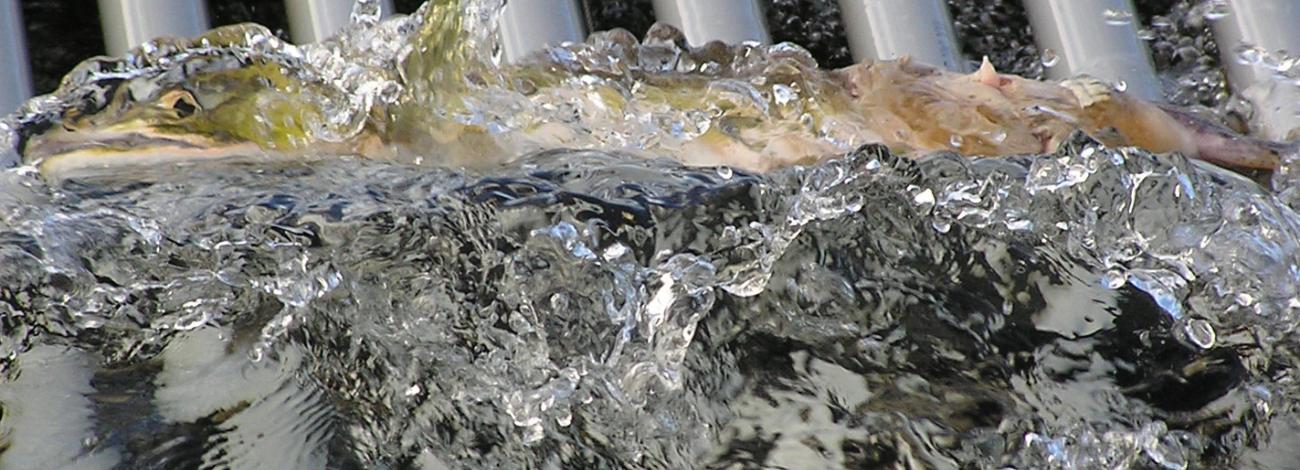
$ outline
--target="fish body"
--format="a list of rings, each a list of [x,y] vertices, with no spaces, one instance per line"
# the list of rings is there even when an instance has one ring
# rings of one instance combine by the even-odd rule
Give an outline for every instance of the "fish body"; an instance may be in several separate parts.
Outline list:
[[[376,102],[339,123],[328,104],[346,101],[338,90],[283,63],[253,55],[232,63],[174,61],[186,71],[179,79],[131,78],[115,85],[101,106],[68,107],[46,130],[28,134],[18,149],[25,162],[39,165],[43,173],[57,177],[81,169],[260,154],[274,157],[347,153],[376,158],[471,166],[493,165],[531,151],[557,147],[618,149],[674,158],[690,165],[727,165],[759,172],[808,163],[870,143],[882,143],[901,153],[920,154],[947,150],[972,157],[1048,153],[1074,130],[1083,130],[1110,145],[1139,147],[1156,153],[1175,152],[1237,169],[1274,169],[1287,146],[1242,136],[1189,114],[1135,98],[1088,77],[1048,83],[999,73],[987,62],[973,74],[958,74],[908,60],[870,61],[837,70],[820,70],[807,54],[787,49],[713,43],[692,50],[673,29],[656,25],[643,45],[625,31],[602,32],[586,43],[567,45],[517,65],[497,68],[475,58],[474,43],[465,40],[456,1],[426,4],[409,53],[394,63],[402,92],[392,102]],[[269,32],[257,25],[221,27],[193,40],[176,40],[175,50],[229,43]],[[487,119],[464,119],[487,96],[507,96],[516,114]],[[574,56],[602,54],[612,60],[584,62],[559,60],[560,51]],[[703,65],[683,71],[682,61]],[[665,68],[662,56],[675,57]]]
[[[889,146],[925,152],[948,150],[971,156],[985,156],[1050,153],[1070,134],[1079,129],[1114,147],[1133,146],[1155,153],[1178,153],[1235,169],[1271,170],[1276,167],[1286,146],[1239,134],[1174,107],[1144,101],[1115,89],[1109,84],[1086,76],[1055,82],[1036,81],[997,73],[987,60],[975,74],[955,74],[905,60],[867,63],[832,72],[843,76],[851,93],[857,98],[861,110],[873,120],[872,126]]]

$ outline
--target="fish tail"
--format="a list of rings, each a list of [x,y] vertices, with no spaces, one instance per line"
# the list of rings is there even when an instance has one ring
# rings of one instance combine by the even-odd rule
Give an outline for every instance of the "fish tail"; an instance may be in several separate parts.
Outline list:
[[[1238,134],[1225,126],[1194,115],[1189,112],[1168,106],[1159,107],[1177,121],[1191,137],[1198,158],[1224,167],[1242,170],[1275,170],[1288,155],[1296,155],[1300,150],[1299,142],[1279,142]]]
[[[1300,151],[1293,142],[1284,144],[1246,136],[1234,135],[1226,135],[1218,133],[1203,133],[1195,136],[1200,158],[1207,161],[1231,168],[1259,170],[1275,170],[1288,156]]]
[[[1279,158],[1280,162],[1300,161],[1300,139],[1283,142],[1268,142],[1270,148]]]

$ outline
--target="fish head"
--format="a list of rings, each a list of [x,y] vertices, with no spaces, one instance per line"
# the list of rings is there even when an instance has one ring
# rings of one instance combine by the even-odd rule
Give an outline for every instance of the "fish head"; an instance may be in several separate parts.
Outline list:
[[[38,166],[46,174],[78,169],[113,167],[123,165],[154,165],[189,160],[202,160],[303,150],[319,139],[320,130],[329,124],[322,85],[301,77],[291,65],[263,57],[212,53],[209,41],[207,50],[179,47],[185,53],[163,68],[133,76],[115,77],[109,75],[79,89],[91,89],[79,99],[69,99],[67,106],[42,125],[26,132],[17,149],[24,162]]]

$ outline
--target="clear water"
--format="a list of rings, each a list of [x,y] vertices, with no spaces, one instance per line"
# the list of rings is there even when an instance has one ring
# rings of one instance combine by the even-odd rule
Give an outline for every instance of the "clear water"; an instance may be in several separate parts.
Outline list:
[[[52,183],[21,165],[0,174],[0,468],[1259,468],[1280,468],[1300,458],[1294,332],[1300,302],[1300,220],[1288,202],[1291,181],[1281,171],[1275,189],[1181,157],[1102,147],[1081,134],[1052,155],[973,160],[942,154],[912,160],[870,145],[816,165],[760,174],[646,158],[643,152],[552,149],[488,169],[464,170],[332,156],[312,161],[196,163]],[[384,35],[410,33],[398,22],[367,29],[324,49],[300,51],[278,43],[259,43],[350,94],[342,108],[393,96],[384,59],[400,49]],[[22,119],[38,120],[80,94],[39,99]],[[653,135],[659,122],[611,134]],[[500,103],[503,95],[471,94],[468,103]],[[92,91],[101,70],[69,88]],[[155,73],[125,66],[107,73]]]

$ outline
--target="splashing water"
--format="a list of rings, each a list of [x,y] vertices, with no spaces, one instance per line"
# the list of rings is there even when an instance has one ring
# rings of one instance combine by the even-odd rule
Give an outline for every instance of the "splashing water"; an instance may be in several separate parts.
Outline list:
[[[521,78],[498,72],[491,28],[496,2],[432,3],[410,18],[379,22],[363,1],[346,33],[322,44],[292,47],[251,26],[228,44],[155,43],[125,58],[95,60],[74,71],[56,96],[38,98],[5,125],[17,138],[68,107],[104,102],[109,84],[185,82],[175,64],[270,62],[304,84],[323,111],[308,130],[337,141],[355,133],[375,103],[415,103],[402,111],[420,119],[482,124],[500,132],[566,118],[590,138],[491,168],[450,169],[340,156],[305,162],[208,162],[52,183],[21,166],[0,175],[0,466],[332,468],[562,467],[1037,468],[1268,468],[1292,461],[1300,432],[1293,362],[1300,295],[1300,217],[1275,194],[1237,175],[1178,156],[1107,147],[1079,133],[1050,154],[974,160],[943,152],[914,160],[848,140],[834,124],[812,122],[845,156],[765,174],[644,158],[662,144],[721,124],[679,108],[658,107],[637,84],[617,80],[628,67],[659,67],[704,77],[722,99],[794,126],[817,103],[793,70],[810,59],[792,45],[688,50],[662,29],[639,44],[617,31],[547,53],[562,74]],[[442,86],[418,89],[402,74],[443,74]],[[526,95],[514,80],[550,80],[547,93]],[[621,87],[618,113],[596,92]],[[737,81],[726,76],[746,69],[765,82]],[[433,40],[428,28],[456,39]]]

